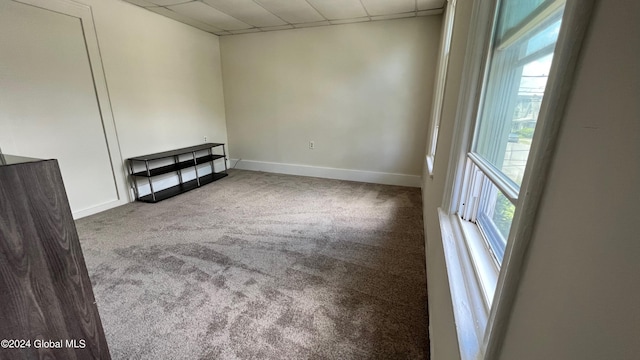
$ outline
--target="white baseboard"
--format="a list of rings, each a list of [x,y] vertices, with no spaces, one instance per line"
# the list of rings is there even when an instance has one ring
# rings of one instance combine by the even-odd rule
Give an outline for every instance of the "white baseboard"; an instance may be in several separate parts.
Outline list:
[[[75,220],[88,216],[117,207],[126,204],[130,201],[127,199],[116,199],[108,202],[77,211],[72,211],[72,215]]]
[[[421,177],[416,175],[412,175],[355,170],[292,164],[246,160],[230,159],[230,163],[237,169],[267,172],[294,175],[324,178],[391,185],[414,187],[421,187]]]

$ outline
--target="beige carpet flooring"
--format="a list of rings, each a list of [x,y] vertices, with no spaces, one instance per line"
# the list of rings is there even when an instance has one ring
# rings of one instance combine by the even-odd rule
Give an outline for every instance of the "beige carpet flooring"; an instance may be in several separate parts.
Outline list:
[[[156,204],[133,203],[76,221],[82,246],[110,350],[114,359],[427,359],[429,350],[424,245],[420,189],[236,170],[230,170],[230,177]]]

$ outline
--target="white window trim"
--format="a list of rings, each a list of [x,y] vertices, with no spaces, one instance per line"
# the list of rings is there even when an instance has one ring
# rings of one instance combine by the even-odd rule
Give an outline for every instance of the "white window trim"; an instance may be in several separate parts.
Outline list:
[[[500,355],[507,326],[521,275],[522,267],[536,221],[538,206],[543,194],[549,169],[570,91],[580,50],[596,0],[566,0],[562,27],[557,43],[555,54],[538,120],[536,135],[533,140],[502,265],[499,273],[491,271],[489,250],[477,236],[483,236],[474,231],[475,226],[465,226],[456,213],[460,198],[467,155],[470,146],[485,73],[493,25],[485,19],[495,19],[497,0],[485,1],[475,0],[473,8],[472,19],[466,51],[462,88],[459,96],[450,163],[448,170],[442,207],[438,209],[446,263],[461,360],[497,359]],[[489,301],[491,290],[486,284],[495,280],[494,276],[498,276],[493,299]]]
[[[453,35],[453,31],[455,14],[456,0],[448,0],[444,17],[444,21],[438,59],[436,77],[434,85],[434,89],[431,113],[431,123],[428,148],[426,159],[426,164],[429,176],[433,178],[434,163],[437,144],[437,140],[441,119],[445,93],[451,43]]]
[[[447,271],[449,282],[456,329],[461,359],[466,360],[477,359],[481,351],[485,327],[489,317],[489,309],[482,296],[482,291],[477,280],[473,262],[464,241],[459,241],[464,236],[455,214],[450,214],[439,207],[438,211]]]

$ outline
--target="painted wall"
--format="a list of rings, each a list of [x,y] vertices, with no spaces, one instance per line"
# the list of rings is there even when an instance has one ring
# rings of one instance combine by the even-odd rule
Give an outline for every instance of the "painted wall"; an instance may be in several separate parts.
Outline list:
[[[119,0],[80,0],[92,6],[116,125],[123,159],[130,157],[204,143],[205,135],[208,141],[228,144],[222,84],[220,49],[218,37]],[[155,179],[158,183],[155,188],[163,188],[178,184],[178,176],[167,175]],[[186,181],[196,176],[194,170],[184,170],[183,175]],[[149,187],[141,182],[140,195],[149,193]]]
[[[441,15],[415,18],[230,36],[220,38],[225,98],[231,157],[243,159],[239,166],[248,160],[281,164],[294,164],[372,172],[412,175],[419,182],[430,107],[440,30]],[[309,141],[315,141],[315,150],[309,149]]]
[[[599,2],[585,43],[546,189],[508,328],[501,359],[594,359],[636,360],[640,351],[640,238],[638,227],[640,208],[640,70],[640,42],[632,34],[640,34],[640,2],[625,0],[612,5]]]
[[[428,174],[424,156],[428,151],[423,149],[423,176],[422,180],[423,212],[426,240],[425,248],[426,252],[427,277],[429,300],[429,315],[430,337],[432,350],[431,355],[433,360],[454,360],[460,358],[447,272],[445,261],[437,209],[442,203],[451,148],[457,104],[462,78],[469,25],[471,20],[473,1],[457,1],[450,54],[439,133],[432,178]]]
[[[110,207],[127,201],[120,199],[109,156],[121,157],[117,151],[110,153],[108,145],[118,143],[114,141],[107,142],[100,111],[109,108],[99,106],[95,83],[88,55],[85,36],[78,15],[89,18],[90,12],[76,13],[72,16],[12,1],[4,1],[0,2],[0,105],[0,146],[5,153],[37,158],[57,159],[66,188],[69,204],[75,213],[101,206]],[[69,129],[74,129],[75,136],[70,136]]]
[[[227,142],[226,129],[218,37],[119,0],[78,0],[92,7],[122,153],[124,158],[202,143],[205,135],[212,142]]]
[[[640,77],[639,70],[640,44],[628,35],[640,33],[640,3],[628,0],[614,6],[599,4],[584,48],[567,112],[535,230],[500,359],[636,359],[640,349],[640,288],[637,278],[640,273],[640,245],[636,223],[640,212],[640,121]],[[432,356],[434,360],[459,358],[445,262],[436,210],[442,201],[448,163],[468,25],[472,2],[458,2],[450,65],[433,180],[424,172],[423,195],[426,240]]]
[[[77,0],[91,6],[114,119],[105,118],[104,121],[115,121],[121,153],[123,159],[138,155],[202,143],[205,135],[212,142],[227,142],[220,55],[218,37],[204,32],[118,0]],[[104,142],[104,136],[81,131],[82,126],[66,123],[55,139],[58,144],[68,143],[79,136],[90,142]],[[120,158],[115,161],[123,166],[115,169],[117,177],[125,178],[126,171]],[[49,86],[52,95],[62,87]],[[82,215],[90,215],[89,211],[83,211]],[[127,194],[129,189],[120,189]],[[11,53],[3,54],[10,57]]]

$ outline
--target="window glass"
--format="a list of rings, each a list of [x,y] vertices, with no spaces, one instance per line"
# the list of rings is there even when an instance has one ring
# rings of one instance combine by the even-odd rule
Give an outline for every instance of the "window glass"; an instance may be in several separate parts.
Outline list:
[[[480,203],[477,216],[477,223],[483,232],[491,250],[498,264],[501,264],[506,244],[515,211],[515,206],[509,200],[492,182],[485,178],[480,196]]]
[[[497,228],[501,234],[505,239],[507,238],[510,230],[511,224],[515,210],[515,206],[500,192],[498,192],[497,198],[494,206],[492,210],[493,214],[492,219]]]
[[[469,159],[474,164],[467,168],[474,176],[468,176],[467,195],[461,202],[464,210],[460,217],[477,223],[498,263],[501,264],[515,211],[515,205],[523,178],[553,58],[553,54],[560,28],[564,2],[560,0],[503,0],[500,4],[492,50],[489,55],[487,75],[485,79]]]
[[[536,52],[544,49],[549,46],[554,45],[557,40],[558,35],[560,29],[561,21],[562,20],[558,19],[549,26],[532,37],[527,43],[526,51],[524,55],[528,56]]]
[[[486,207],[478,217],[478,224],[484,233],[490,248],[498,264],[501,265],[506,245],[506,241],[508,237],[516,207],[499,191],[493,186],[494,190],[483,195],[490,197]]]
[[[481,114],[476,131],[476,139],[473,150],[502,172],[511,181],[519,187],[521,184],[541,103],[550,69],[553,52],[535,52],[556,42],[549,43],[551,35],[557,37],[559,21],[539,32],[528,40],[517,43],[505,49],[494,51]],[[526,56],[528,52],[536,54],[538,56]]]
[[[535,13],[553,1],[551,0],[517,0],[515,1],[502,1],[500,4],[497,27],[496,39],[500,40],[512,33],[519,28],[521,28],[523,23]]]

